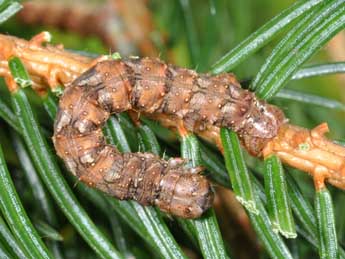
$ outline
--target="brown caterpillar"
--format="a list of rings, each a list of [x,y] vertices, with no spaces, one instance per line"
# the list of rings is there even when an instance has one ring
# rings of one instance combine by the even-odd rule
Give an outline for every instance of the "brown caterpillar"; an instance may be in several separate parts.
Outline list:
[[[253,93],[242,89],[232,73],[215,76],[195,73],[195,71],[168,65],[157,59],[144,58],[142,59],[114,60],[100,62],[77,78],[65,91],[60,100],[58,113],[54,129],[54,143],[58,154],[65,162],[68,167],[79,179],[120,199],[133,199],[144,205],[156,205],[162,210],[175,215],[187,218],[197,218],[212,205],[213,195],[208,181],[202,175],[194,173],[200,169],[186,169],[182,159],[177,158],[165,161],[151,154],[145,153],[120,154],[115,147],[106,145],[101,129],[110,114],[133,110],[147,114],[159,114],[175,120],[181,120],[185,129],[194,132],[204,132],[209,126],[228,127],[238,132],[246,148],[253,154],[258,155],[269,140],[276,136],[279,128],[284,119],[282,112],[277,108],[257,99]]]
[[[324,136],[329,130],[327,124],[323,123],[311,130],[286,123],[283,114],[278,108],[257,100],[253,94],[240,88],[234,76],[230,74],[212,77],[208,75],[197,75],[194,71],[166,65],[157,60],[146,59],[142,60],[110,61],[116,64],[121,63],[127,70],[120,73],[116,66],[98,65],[86,74],[81,77],[88,86],[102,81],[108,87],[113,85],[106,81],[112,75],[116,82],[130,79],[128,85],[128,96],[124,100],[130,100],[130,107],[156,120],[164,126],[174,129],[189,126],[188,131],[193,131],[204,139],[217,145],[221,150],[220,133],[220,127],[224,125],[232,125],[231,121],[239,123],[231,127],[238,132],[245,147],[251,154],[265,158],[271,155],[276,155],[286,164],[298,169],[309,173],[314,179],[315,188],[319,190],[325,187],[325,180],[340,189],[345,189],[345,147],[336,144]],[[0,35],[0,76],[4,77],[9,91],[14,92],[18,90],[18,86],[10,73],[7,60],[14,55],[21,59],[29,73],[33,82],[32,88],[40,95],[45,95],[48,87],[55,91],[60,83],[68,89],[73,81],[94,65],[107,58],[103,56],[93,60],[84,56],[66,51],[60,46],[42,45],[51,38],[49,32],[42,32],[34,37],[29,41],[6,35]],[[132,103],[132,96],[134,94],[142,94],[140,101],[149,100],[155,102],[157,110],[152,113],[146,113],[150,106],[138,108],[136,103]],[[213,98],[223,105],[215,107],[214,103],[207,104],[209,109],[203,109],[202,105]],[[147,81],[156,83],[151,86],[154,91],[145,90]],[[151,66],[147,69],[145,65],[157,63],[153,74]],[[175,108],[166,109],[166,103],[173,103]],[[122,89],[119,84],[115,84],[115,93],[117,88]],[[186,93],[190,94],[187,100],[183,98]],[[160,99],[155,96],[161,91]],[[189,194],[183,197],[193,197]],[[197,112],[202,112],[201,117]],[[215,117],[219,120],[210,119]]]

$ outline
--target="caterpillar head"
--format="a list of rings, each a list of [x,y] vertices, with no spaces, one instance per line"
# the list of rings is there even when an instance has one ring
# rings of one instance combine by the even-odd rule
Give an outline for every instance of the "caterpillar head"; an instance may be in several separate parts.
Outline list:
[[[267,104],[266,102],[260,101],[255,100],[253,105],[245,119],[243,128],[243,132],[247,135],[254,137],[265,138],[272,138],[276,136],[279,128],[281,124],[284,119],[284,115],[280,109],[272,105]]]
[[[283,123],[288,122],[284,115],[282,111],[276,106],[270,105],[265,102],[261,101],[256,101],[255,105],[251,110],[249,115],[246,119],[243,127],[240,132],[241,139],[244,144],[246,148],[252,155],[259,156],[266,143],[277,135],[279,129]]]

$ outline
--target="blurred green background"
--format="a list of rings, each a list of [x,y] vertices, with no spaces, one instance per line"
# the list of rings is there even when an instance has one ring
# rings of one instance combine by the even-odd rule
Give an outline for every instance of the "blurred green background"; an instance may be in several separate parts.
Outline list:
[[[28,39],[43,30],[49,31],[52,35],[52,44],[63,44],[65,48],[90,54],[107,54],[111,52],[118,52],[123,55],[155,55],[174,64],[195,69],[200,72],[209,72],[214,63],[267,21],[291,5],[296,1],[252,0],[200,0],[161,1],[157,0],[131,2],[110,7],[112,1],[52,1],[32,1],[42,8],[35,13],[27,12],[37,18],[29,18],[22,14],[9,20],[0,26],[0,32]],[[271,101],[283,109],[291,123],[311,128],[327,120],[331,130],[330,136],[335,139],[345,139],[344,108],[342,111],[274,97]],[[17,190],[29,216],[44,222],[40,214],[39,205],[33,198],[32,190],[27,187],[26,179],[21,172],[16,152],[13,148],[9,126],[0,119],[0,141]],[[337,74],[290,81],[286,88],[345,102],[345,74]],[[96,256],[60,212],[56,210],[59,220],[59,229],[56,230],[63,239],[63,249],[65,258],[92,258]],[[292,23],[271,42],[251,56],[232,71],[246,88],[276,45],[296,23]],[[224,229],[222,217],[219,222],[223,235],[228,236],[225,242],[234,258],[249,258],[259,251],[261,259],[269,257],[257,240],[245,240],[250,238],[240,233],[232,234],[243,230]],[[345,60],[345,32],[341,31],[335,38],[308,61],[307,65],[340,61]],[[113,229],[119,224],[124,226],[122,230],[130,247],[131,255],[137,258],[152,258],[152,249],[119,218],[117,223],[112,221]],[[330,187],[333,197],[339,242],[344,245],[345,224],[343,203],[345,198],[343,192]],[[100,213],[93,203],[86,201],[81,193],[76,192],[79,200],[100,229],[107,236],[111,237],[107,215]],[[294,258],[314,258],[318,253],[303,238],[286,241]],[[181,234],[176,223],[168,218],[167,224],[174,235],[190,257],[197,258],[201,256],[200,251],[190,244],[188,236]],[[299,185],[305,198],[312,202],[314,191],[311,178],[296,170],[293,174]],[[27,90],[31,102],[39,116],[42,126],[50,130],[52,125],[43,109],[42,100],[29,90]],[[107,42],[104,35],[117,36],[122,37],[121,32],[127,40],[123,46]],[[94,14],[93,18],[87,17],[77,29],[73,22],[78,21],[78,16],[70,14]],[[4,100],[10,104],[4,84],[1,84],[0,93]],[[263,165],[248,156],[247,162],[252,168]],[[91,29],[96,21],[101,21],[102,28]],[[130,28],[138,28],[143,31],[130,33]],[[144,16],[145,23],[135,17],[140,14]],[[65,8],[75,10],[66,16]],[[249,243],[250,247],[235,248],[245,246],[240,242]],[[131,44],[130,48],[133,53],[127,51],[126,44]],[[148,51],[147,46],[154,50]],[[109,14],[109,9],[115,12]],[[145,37],[138,37],[142,33]],[[61,15],[55,15],[61,11]]]

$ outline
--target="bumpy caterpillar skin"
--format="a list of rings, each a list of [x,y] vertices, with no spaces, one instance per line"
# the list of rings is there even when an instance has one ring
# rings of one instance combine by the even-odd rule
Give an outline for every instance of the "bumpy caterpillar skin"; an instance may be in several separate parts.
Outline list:
[[[133,109],[146,114],[157,114],[183,122],[183,127],[189,131],[201,132],[212,126],[228,127],[239,133],[244,144],[251,153],[258,155],[266,143],[275,136],[284,117],[279,109],[259,100],[250,92],[242,89],[232,74],[213,76],[205,74],[198,74],[194,71],[168,65],[157,59],[146,58],[138,59],[102,61],[84,73],[67,88],[60,100],[58,115],[55,123],[54,142],[58,154],[65,162],[68,167],[79,179],[120,199],[133,199],[144,205],[156,205],[163,211],[186,218],[197,218],[212,205],[213,195],[208,181],[202,175],[194,173],[199,169],[186,169],[182,160],[177,158],[165,161],[156,156],[146,153],[136,153],[120,154],[115,147],[106,145],[101,127],[111,114]]]

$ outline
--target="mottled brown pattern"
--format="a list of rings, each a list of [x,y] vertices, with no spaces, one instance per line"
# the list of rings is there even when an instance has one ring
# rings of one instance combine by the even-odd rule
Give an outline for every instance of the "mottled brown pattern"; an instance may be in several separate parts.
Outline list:
[[[276,136],[280,126],[285,120],[283,113],[280,109],[256,98],[252,92],[242,89],[233,74],[224,74],[213,76],[206,74],[198,74],[192,70],[168,65],[157,59],[146,58],[137,60],[117,61],[110,61],[95,68],[96,73],[101,73],[108,66],[113,66],[116,62],[124,64],[130,68],[127,77],[132,83],[133,87],[131,98],[132,109],[154,118],[167,126],[176,127],[176,124],[182,121],[183,125],[188,131],[195,132],[202,135],[206,132],[213,132],[215,128],[224,127],[230,128],[238,133],[246,149],[255,156],[260,156],[263,148],[269,140]]]
[[[253,146],[251,142],[263,143],[275,136],[283,117],[276,108],[256,99],[252,93],[242,89],[232,74],[213,76],[205,74],[198,74],[194,71],[168,65],[157,59],[146,58],[138,59],[102,61],[81,75],[65,91],[60,100],[58,113],[55,125],[54,143],[59,156],[63,158],[69,170],[86,183],[120,199],[133,199],[144,205],[156,205],[162,210],[181,217],[190,218],[198,217],[212,205],[213,196],[209,182],[200,174],[194,173],[199,169],[188,169],[184,167],[184,161],[178,158],[165,161],[156,156],[146,153],[133,153],[121,154],[112,146],[106,145],[101,127],[111,114],[131,110],[147,114],[161,114],[175,121],[180,119],[188,131],[201,132],[212,126],[222,126],[229,127],[239,133],[247,147],[253,154],[261,152],[261,146]]]

